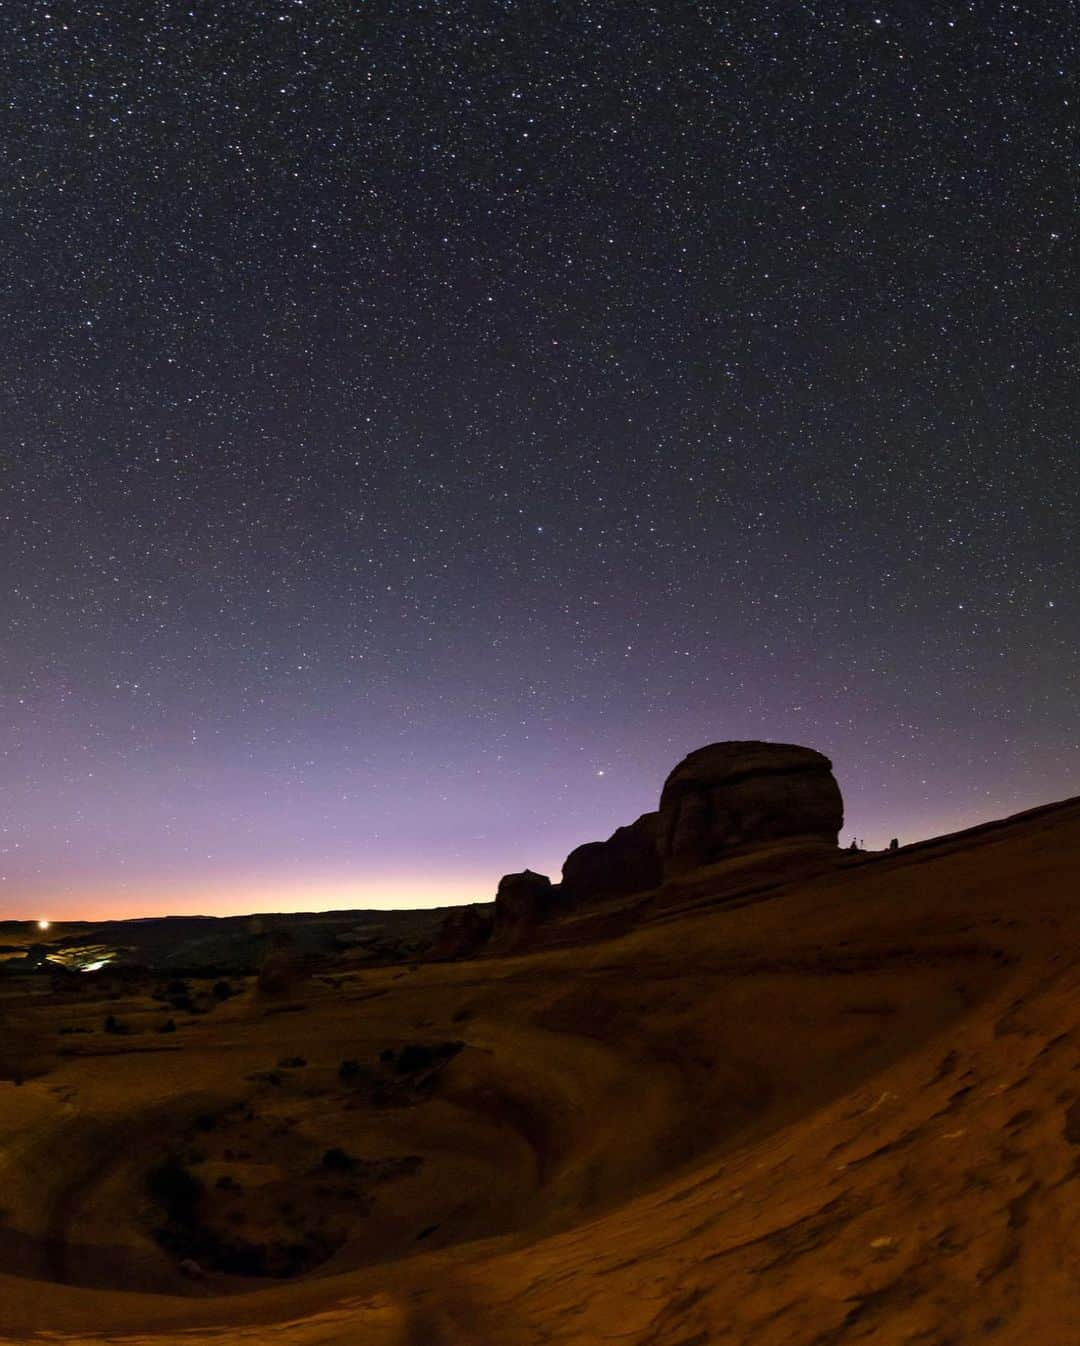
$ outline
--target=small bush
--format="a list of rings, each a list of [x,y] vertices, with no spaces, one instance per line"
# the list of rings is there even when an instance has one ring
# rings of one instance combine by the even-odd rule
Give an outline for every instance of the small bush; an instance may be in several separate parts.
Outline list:
[[[351,1171],[355,1166],[355,1160],[339,1147],[332,1147],[325,1152],[321,1161],[321,1166],[325,1169],[335,1172],[344,1172]]]

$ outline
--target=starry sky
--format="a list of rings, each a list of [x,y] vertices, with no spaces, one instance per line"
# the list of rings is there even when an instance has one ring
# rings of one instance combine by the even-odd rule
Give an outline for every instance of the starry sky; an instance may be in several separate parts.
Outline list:
[[[914,840],[1080,791],[1080,431],[1077,10],[1069,3],[635,2],[628,0],[277,0],[273,3],[14,2],[5,10],[0,442],[0,914],[50,917],[444,904],[490,898],[499,873],[527,866],[555,874],[566,852],[655,806],[663,776],[686,751],[721,738],[803,742],[832,756],[849,816],[842,838]]]

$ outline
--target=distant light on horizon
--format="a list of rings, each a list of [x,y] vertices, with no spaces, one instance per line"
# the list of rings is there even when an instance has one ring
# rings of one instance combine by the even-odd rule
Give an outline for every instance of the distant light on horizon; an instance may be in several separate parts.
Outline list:
[[[49,929],[51,924],[49,920],[42,918],[37,921],[37,928],[41,931],[45,931]]]

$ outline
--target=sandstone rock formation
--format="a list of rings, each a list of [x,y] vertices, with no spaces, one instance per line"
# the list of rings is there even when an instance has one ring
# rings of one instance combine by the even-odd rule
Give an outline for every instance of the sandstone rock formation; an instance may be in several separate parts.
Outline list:
[[[580,845],[565,858],[560,885],[530,870],[504,876],[499,882],[493,917],[485,908],[465,907],[448,912],[430,956],[436,960],[468,957],[487,947],[500,953],[532,947],[549,918],[608,899],[628,898],[658,889],[668,880],[746,849],[788,839],[835,846],[843,820],[843,801],[828,758],[811,749],[789,744],[731,741],[709,745],[691,753],[667,776],[658,811],[644,814],[603,841]]]
[[[527,943],[538,925],[550,915],[555,905],[556,893],[548,877],[526,869],[520,873],[504,875],[501,879],[496,893],[493,941],[502,950],[517,948]]]
[[[628,896],[657,887],[662,877],[656,842],[658,813],[652,812],[641,815],[634,823],[618,828],[607,841],[586,843],[570,853],[563,865],[561,890],[563,898],[571,904],[608,897]]]
[[[441,929],[429,955],[432,960],[449,960],[471,956],[484,946],[491,937],[494,917],[489,907],[467,905],[450,909],[445,916]]]
[[[657,828],[658,857],[665,879],[715,861],[734,848],[784,839],[804,838],[835,846],[843,820],[843,801],[828,758],[814,750],[795,745],[748,741],[732,741],[709,745],[689,754],[669,775],[662,791]]]

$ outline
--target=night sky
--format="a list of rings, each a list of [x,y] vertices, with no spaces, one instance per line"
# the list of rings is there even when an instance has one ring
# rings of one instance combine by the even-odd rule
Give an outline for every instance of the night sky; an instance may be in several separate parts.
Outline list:
[[[847,801],[844,837],[910,841],[1080,791],[1080,429],[1077,12],[1073,3],[469,3],[291,0],[271,4],[15,3],[5,10],[0,419],[0,913],[52,917],[456,902],[490,897],[499,873],[528,866],[556,874],[566,852],[655,806],[663,776],[686,751],[724,737],[794,740],[830,754]]]

